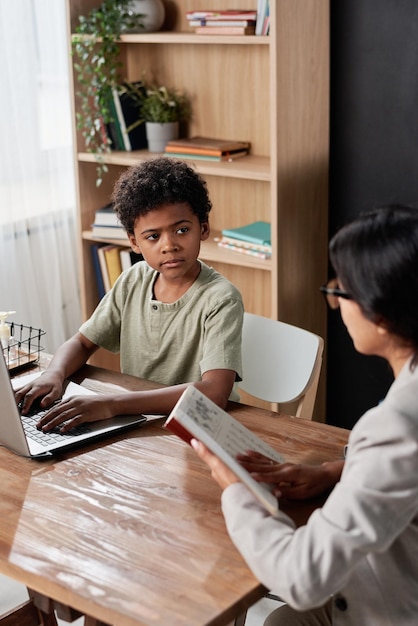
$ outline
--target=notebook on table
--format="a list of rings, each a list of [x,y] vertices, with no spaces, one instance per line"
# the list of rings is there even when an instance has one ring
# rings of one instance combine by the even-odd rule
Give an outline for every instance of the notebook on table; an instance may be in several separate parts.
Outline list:
[[[45,433],[36,429],[36,424],[40,418],[40,413],[22,417],[16,403],[13,388],[4,358],[0,354],[0,445],[4,446],[18,454],[26,457],[41,458],[60,452],[72,447],[88,443],[93,439],[120,432],[146,422],[148,418],[144,415],[124,415],[113,418],[82,424],[79,428],[63,434],[56,432]],[[67,398],[76,395],[94,394],[94,392],[72,382],[67,382],[63,398]],[[15,382],[16,389],[24,383]]]

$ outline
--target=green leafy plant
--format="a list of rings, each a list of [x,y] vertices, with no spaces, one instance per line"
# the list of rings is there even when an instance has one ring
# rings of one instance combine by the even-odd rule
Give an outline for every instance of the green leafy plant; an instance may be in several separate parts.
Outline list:
[[[150,85],[145,85],[145,95],[143,95],[140,110],[141,117],[146,122],[164,123],[177,121],[181,122],[189,120],[191,113],[191,108],[190,101],[186,94],[181,93],[177,90],[168,88],[164,86]]]
[[[80,16],[75,35],[72,39],[72,52],[76,60],[74,64],[78,85],[77,95],[80,99],[80,108],[77,114],[77,127],[82,133],[87,151],[94,153],[97,164],[97,173],[96,186],[101,185],[103,174],[108,171],[104,158],[110,150],[110,141],[106,132],[106,124],[112,121],[110,106],[113,88],[121,82],[120,71],[122,65],[119,60],[120,49],[118,44],[121,34],[126,31],[140,31],[143,26],[143,15],[135,13],[132,8],[132,0],[103,0],[101,5],[93,10],[86,16]]]

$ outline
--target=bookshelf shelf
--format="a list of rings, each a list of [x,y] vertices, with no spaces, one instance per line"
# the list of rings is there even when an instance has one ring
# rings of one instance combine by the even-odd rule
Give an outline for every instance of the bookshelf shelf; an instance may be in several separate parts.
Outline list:
[[[144,43],[165,44],[169,43],[176,44],[207,45],[221,44],[226,45],[246,45],[244,46],[254,45],[258,46],[263,45],[269,45],[270,41],[270,37],[266,36],[258,36],[248,35],[244,36],[208,35],[200,35],[188,32],[159,32],[157,33],[121,35],[121,43]]]
[[[86,241],[97,243],[107,243],[124,247],[130,247],[128,239],[110,238],[109,237],[105,238],[94,235],[92,231],[82,231],[82,239]]]
[[[240,288],[247,311],[300,326],[326,337],[326,310],[318,290],[327,276],[329,120],[329,0],[276,0],[270,3],[270,36],[197,35],[188,30],[186,11],[218,9],[219,0],[164,0],[168,24],[162,32],[123,35],[120,45],[121,77],[133,82],[144,77],[188,93],[192,103],[192,119],[184,131],[189,136],[196,135],[251,142],[250,154],[235,161],[218,163],[187,159],[206,179],[213,207],[210,217],[212,239],[202,244],[201,257]],[[74,130],[76,139],[81,291],[84,318],[91,314],[98,301],[91,249],[98,241],[124,246],[123,240],[100,240],[90,232],[96,210],[108,203],[115,181],[127,167],[158,155],[144,150],[132,152],[113,152],[105,156],[108,171],[100,187],[96,187],[96,163],[93,155],[87,152],[80,132]],[[222,229],[238,227],[257,220],[270,221],[272,233],[272,259],[264,260],[220,248],[212,238]],[[79,17],[100,5],[101,0],[66,0],[68,4],[68,32],[70,41]],[[230,0],[229,8],[254,9],[254,0]],[[323,406],[324,383],[320,382],[319,407]],[[109,364],[95,357],[98,365]],[[74,110],[80,105],[74,95]],[[74,94],[80,88],[75,83]]]
[[[156,32],[158,33],[136,34],[131,34],[121,35],[120,44],[143,44],[147,43],[154,44],[179,44],[202,45],[258,45],[269,45],[270,41],[270,37],[266,36],[249,36],[213,35],[207,36],[199,35],[187,32]]]
[[[188,159],[186,161],[193,164],[202,175],[206,175],[248,179],[269,182],[271,178],[270,158],[266,157],[253,155],[249,155],[233,161],[216,163],[207,161]],[[145,150],[128,152],[114,151],[104,157],[105,163],[109,165],[118,165],[128,167],[147,159],[155,158],[156,154]],[[95,163],[94,154],[84,152],[78,154],[78,158],[79,162],[86,162]]]

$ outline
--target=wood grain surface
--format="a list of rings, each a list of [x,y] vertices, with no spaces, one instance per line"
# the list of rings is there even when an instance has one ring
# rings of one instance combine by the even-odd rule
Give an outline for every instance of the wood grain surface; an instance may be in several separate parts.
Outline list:
[[[110,624],[154,626],[164,624],[178,626],[226,624],[263,595],[265,591],[249,570],[227,535],[220,507],[220,489],[211,478],[208,469],[188,445],[164,429],[161,418],[120,436],[78,449],[55,459],[41,462],[20,457],[0,447],[0,570],[39,592]],[[340,458],[348,433],[344,430],[231,402],[229,410],[238,419],[272,444],[290,461],[318,462]],[[153,383],[87,366],[73,379],[101,393],[112,384],[135,390],[155,387]],[[320,501],[287,506],[297,523],[303,523]]]

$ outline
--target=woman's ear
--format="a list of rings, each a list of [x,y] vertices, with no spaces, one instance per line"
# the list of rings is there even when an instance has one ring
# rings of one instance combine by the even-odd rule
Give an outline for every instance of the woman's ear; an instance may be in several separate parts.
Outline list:
[[[128,234],[128,236],[130,243],[132,249],[135,253],[140,254],[142,253],[140,248],[137,243],[136,240],[135,236],[132,234]]]
[[[378,319],[380,320],[374,322],[376,326],[376,330],[378,334],[383,335],[385,335],[389,332],[387,323],[386,322],[383,318]]]
[[[201,229],[201,241],[203,241],[207,240],[210,234],[210,228],[209,223],[207,220],[206,222],[202,222],[200,225]]]

